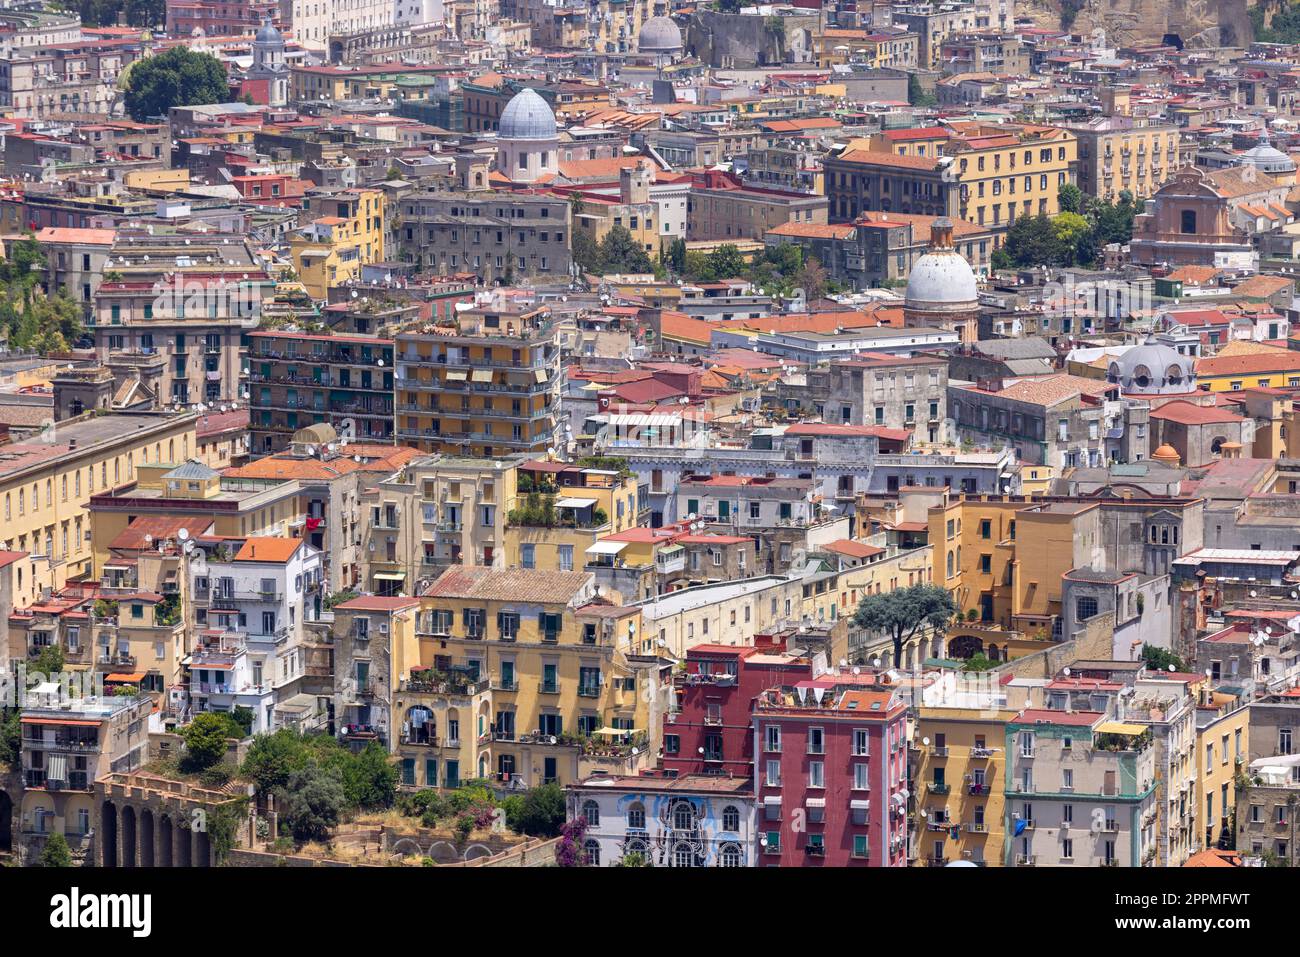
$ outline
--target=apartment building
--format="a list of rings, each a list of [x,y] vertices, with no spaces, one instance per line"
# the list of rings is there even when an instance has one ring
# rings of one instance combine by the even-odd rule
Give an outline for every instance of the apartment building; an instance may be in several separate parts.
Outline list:
[[[918,865],[942,866],[964,860],[979,866],[1002,866],[1005,837],[1005,725],[1016,717],[1016,711],[996,707],[980,708],[938,706],[921,707],[911,745],[916,755],[913,791],[922,815],[915,821],[916,833],[914,856]]]
[[[824,196],[795,192],[747,187],[731,174],[710,170],[697,174],[688,201],[687,239],[691,241],[715,241],[762,240],[767,231],[788,223],[826,224],[829,204]]]
[[[640,516],[637,478],[620,462],[610,462],[613,468],[588,467],[548,461],[532,461],[519,465],[517,490],[508,512],[505,545],[507,567],[570,571],[599,553],[591,552],[602,536],[634,529]]]
[[[394,346],[392,339],[338,334],[316,335],[285,331],[258,330],[248,334],[249,429],[250,450],[256,457],[285,450],[299,428],[322,423],[330,424],[337,433],[359,442],[392,443],[395,407],[393,402]]]
[[[399,719],[407,713],[409,705],[398,701],[398,692],[403,686],[403,676],[417,674],[411,668],[418,668],[418,643],[416,635],[416,619],[420,603],[416,598],[363,595],[335,605],[333,609],[334,683],[333,713],[336,731],[349,746],[359,749],[374,740],[391,751],[406,743],[409,730],[405,725],[398,729]],[[408,776],[404,767],[403,784]]]
[[[306,672],[305,623],[320,620],[324,609],[322,553],[296,538],[254,536],[238,541],[211,539],[198,541],[206,559],[190,566],[195,623],[198,635],[189,669],[189,685],[178,704],[182,716],[208,711],[229,711],[241,706],[253,711],[253,733],[276,731],[276,705],[294,697]]]
[[[1066,127],[1078,140],[1077,184],[1084,193],[1107,202],[1116,202],[1121,191],[1127,191],[1139,200],[1154,194],[1177,169],[1194,162],[1195,152],[1193,144],[1183,145],[1178,127],[1171,124],[1155,123],[1144,125],[1130,117],[1107,116],[1095,119],[1085,124],[1071,124]]]
[[[547,307],[531,308],[488,303],[458,313],[455,324],[441,323],[404,331],[397,335],[397,439],[422,450],[489,458],[509,453],[543,454],[557,445],[560,356],[556,325]]]
[[[438,276],[473,271],[487,284],[498,278],[507,283],[525,278],[567,281],[571,270],[570,245],[573,222],[572,205],[567,197],[483,190],[464,193],[412,193],[399,202],[397,232],[402,259]]]
[[[148,695],[87,696],[73,700],[61,699],[56,685],[45,685],[28,692],[22,710],[21,763],[23,791],[15,804],[14,832],[21,837],[15,842],[21,861],[30,867],[36,862],[50,834],[63,834],[76,861],[94,861],[95,781],[112,772],[137,770],[148,758],[148,721],[154,700]]]
[[[1239,775],[1243,774],[1249,753],[1250,709],[1242,706],[1240,700],[1216,693],[1206,685],[1199,690],[1196,712],[1197,762],[1194,807],[1203,810],[1197,841],[1203,851],[1234,840],[1233,821],[1237,806]]]
[[[0,487],[5,527],[2,550],[30,553],[36,575],[23,584],[22,605],[46,588],[60,589],[67,580],[92,571],[91,513],[93,498],[136,480],[138,467],[187,458],[195,446],[195,416],[144,413],[88,416],[52,425],[36,439],[5,445],[0,452]]]
[[[633,777],[600,775],[566,787],[569,820],[581,820],[585,825],[582,849],[585,866],[612,867],[636,854],[648,866],[675,867],[755,867],[755,806],[751,777],[698,774],[675,777],[657,773],[644,773]]]
[[[1300,723],[1300,709],[1291,697],[1272,696],[1265,700],[1252,702],[1249,708],[1248,752],[1243,766],[1245,787],[1238,788],[1235,805],[1236,847],[1241,852],[1270,858],[1293,867],[1300,861],[1294,829],[1300,816],[1300,791],[1295,772],[1296,736]]]
[[[160,404],[230,403],[242,397],[245,366],[243,336],[257,325],[263,298],[270,295],[274,285],[247,237],[239,234],[120,231],[105,266],[114,274],[101,281],[94,293],[94,309],[88,329],[94,334],[97,359],[106,364],[132,362]]]
[[[856,357],[831,361],[829,395],[835,398],[825,408],[826,421],[857,425],[873,425],[885,428],[913,430],[933,443],[946,440],[945,423],[947,418],[948,364],[944,358],[936,356],[905,357],[881,355]]]
[[[594,576],[587,573],[459,566],[448,569],[420,595],[420,664],[438,673],[474,675],[491,681],[490,725],[481,735],[472,774],[523,787],[554,781],[574,784],[603,750],[598,741],[619,753],[607,769],[632,771],[645,761],[647,743],[658,740],[660,715],[657,664],[631,651],[639,646],[640,608],[616,606],[596,600]]]
[[[1007,866],[1103,866],[1136,867],[1149,865],[1156,856],[1158,807],[1155,751],[1149,726],[1108,719],[1104,713],[1089,711],[1065,712],[1025,708],[1007,723],[1004,740],[1006,805],[1004,859]]]
[[[841,153],[828,155],[823,164],[831,221],[851,220],[866,210],[956,217],[989,229],[999,236],[1020,216],[1056,215],[1059,211],[1058,190],[1070,180],[1072,167],[1077,159],[1077,140],[1072,132],[1053,127],[1012,124],[986,126],[975,123],[954,123],[947,138],[929,155],[914,155],[905,141],[880,133],[864,141],[853,141]]]
[[[906,704],[887,678],[842,674],[811,677],[762,691],[754,705],[755,752],[761,863],[768,866],[840,866],[903,867],[907,858],[907,815]]]
[[[385,203],[382,190],[361,188],[309,190],[304,197],[303,227],[290,236],[290,254],[299,280],[314,299],[323,300],[328,298],[329,289],[360,278],[361,267],[385,259],[384,236]]]

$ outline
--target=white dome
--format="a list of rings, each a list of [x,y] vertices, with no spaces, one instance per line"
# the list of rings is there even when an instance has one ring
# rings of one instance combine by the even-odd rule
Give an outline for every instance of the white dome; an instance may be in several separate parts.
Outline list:
[[[916,261],[908,277],[905,297],[907,304],[923,308],[929,306],[941,306],[972,305],[978,301],[978,289],[976,277],[971,267],[959,253],[950,249],[931,250]]]
[[[1125,394],[1178,394],[1195,390],[1194,362],[1190,357],[1178,353],[1174,348],[1150,338],[1144,343],[1129,349],[1109,365],[1107,378],[1110,382],[1119,384]]]
[[[1269,173],[1290,173],[1296,170],[1295,164],[1288,155],[1264,142],[1247,151],[1242,156],[1243,163]]]
[[[273,43],[283,43],[283,39],[282,35],[269,18],[264,21],[262,25],[255,35],[255,42],[264,44]]]
[[[525,88],[512,98],[501,114],[498,130],[498,138],[514,140],[543,140],[554,139],[557,135],[557,125],[553,111],[543,98],[533,89]]]
[[[640,30],[637,40],[639,51],[649,53],[671,54],[680,52],[682,48],[681,32],[677,25],[667,16],[656,16],[647,20]]]

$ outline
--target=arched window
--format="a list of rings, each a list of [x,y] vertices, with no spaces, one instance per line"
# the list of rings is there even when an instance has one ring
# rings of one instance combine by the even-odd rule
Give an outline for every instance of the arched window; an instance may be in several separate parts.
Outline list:
[[[587,826],[592,827],[598,826],[600,822],[599,807],[597,803],[593,800],[588,800],[583,805],[583,813]]]
[[[950,578],[954,576],[954,552],[949,551],[947,555],[947,577]]]
[[[1144,365],[1139,365],[1134,369],[1132,381],[1134,385],[1140,388],[1147,388],[1151,382],[1151,374],[1149,368]]]
[[[673,866],[678,867],[687,868],[695,866],[695,855],[691,846],[685,842],[680,842],[675,846],[673,854]]]
[[[738,832],[740,828],[740,811],[733,805],[728,805],[723,812],[723,830],[730,832]]]
[[[739,846],[734,843],[727,843],[722,846],[720,853],[720,866],[725,867],[742,867],[742,853]]]
[[[674,805],[672,814],[673,828],[679,830],[692,830],[695,826],[695,810],[689,801],[682,800]]]
[[[645,829],[645,810],[644,805],[640,802],[635,802],[629,806],[627,814],[627,827],[637,829]]]
[[[631,840],[626,843],[624,851],[624,855],[639,854],[644,863],[648,864],[650,861],[646,842],[641,840]]]
[[[1226,439],[1220,436],[1214,439],[1211,444],[1211,452],[1215,455],[1221,455],[1222,451],[1222,447]]]
[[[594,840],[589,840],[584,843],[583,847],[586,866],[600,866],[600,846],[598,842]]]

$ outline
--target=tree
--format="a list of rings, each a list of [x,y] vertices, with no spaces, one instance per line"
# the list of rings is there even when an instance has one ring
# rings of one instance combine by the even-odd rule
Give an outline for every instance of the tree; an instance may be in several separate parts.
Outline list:
[[[1073,251],[1067,252],[1050,218],[1041,214],[1040,215],[1019,217],[1008,230],[1003,248],[1013,264],[1021,267],[1035,265],[1068,265]]]
[[[0,723],[0,764],[15,769],[19,767],[21,756],[21,712],[16,709],[7,714]]]
[[[338,824],[345,801],[343,779],[338,770],[312,766],[293,773],[278,796],[283,827],[300,843],[328,838],[331,829]]]
[[[724,243],[707,256],[708,265],[714,279],[719,280],[743,276],[747,271],[747,262],[734,244]]]
[[[398,778],[398,769],[389,759],[387,750],[376,742],[371,742],[358,754],[350,756],[343,769],[344,798],[349,806],[370,809],[389,807],[393,804]]]
[[[70,848],[63,834],[55,831],[47,839],[39,857],[39,866],[45,868],[65,868],[73,866]]]
[[[645,251],[626,228],[621,225],[613,225],[599,244],[600,271],[604,273],[636,273],[640,274],[653,272],[653,264]]]
[[[65,657],[61,646],[52,644],[44,647],[34,660],[33,659],[29,667],[29,672],[37,672],[46,676],[56,675],[64,671]]]
[[[557,844],[555,848],[555,859],[558,867],[579,867],[587,865],[586,856],[583,850],[583,839],[586,828],[585,818],[579,817],[563,824],[560,829],[561,840]]]
[[[1069,212],[1078,213],[1082,211],[1083,195],[1078,186],[1072,183],[1065,183],[1058,191],[1058,203],[1062,212]]]
[[[183,761],[183,768],[188,772],[202,771],[220,762],[225,756],[233,720],[227,715],[206,712],[197,715],[180,733],[187,749]]]
[[[603,272],[600,248],[588,231],[576,227],[572,232],[572,258],[578,265],[579,269],[586,273],[599,274]]]
[[[293,729],[283,728],[271,734],[263,734],[256,736],[246,755],[240,774],[254,783],[259,794],[268,794],[286,785],[292,773],[305,767],[310,760],[310,753],[302,737]]]
[[[160,54],[146,58],[133,65],[128,75],[125,103],[126,110],[137,122],[156,116],[166,116],[171,107],[202,105],[227,102],[230,96],[229,82],[225,68],[215,57],[177,45]]]
[[[810,257],[795,275],[794,283],[796,287],[803,290],[805,301],[810,302],[823,296],[827,289],[828,276],[826,271],[815,257]]]
[[[164,0],[126,0],[123,9],[127,25],[138,27],[150,27],[164,24],[166,19],[166,8]]]
[[[944,588],[931,584],[919,584],[865,597],[853,614],[853,621],[858,627],[887,634],[893,639],[894,667],[900,667],[903,659],[903,648],[922,628],[928,627],[941,634],[958,610],[952,595]]]
[[[563,791],[558,784],[550,783],[530,790],[524,797],[514,822],[510,822],[510,807],[507,808],[507,824],[518,833],[541,837],[553,837],[558,835],[565,819],[565,799]]]
[[[933,92],[924,89],[915,73],[910,73],[908,80],[908,101],[910,105],[917,107],[931,107],[937,105],[937,97]]]
[[[667,261],[673,272],[680,275],[686,271],[687,249],[685,240],[679,237],[674,239],[668,246]]]
[[[1180,672],[1185,670],[1183,661],[1179,657],[1167,650],[1159,647],[1144,643],[1141,653],[1144,662],[1147,668],[1153,671],[1169,671],[1171,666],[1173,671]]]

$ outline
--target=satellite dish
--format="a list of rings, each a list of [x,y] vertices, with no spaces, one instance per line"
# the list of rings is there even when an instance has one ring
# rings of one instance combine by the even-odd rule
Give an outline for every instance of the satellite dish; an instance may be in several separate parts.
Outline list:
[[[146,533],[144,537],[144,542],[145,540],[146,545],[151,545],[154,539],[151,534]]]
[[[930,738],[927,736],[922,738],[922,744],[928,747],[930,743]]]
[[[1069,677],[1071,674],[1071,670],[1068,666],[1063,669],[1063,673],[1065,677]]]
[[[1167,670],[1171,673],[1175,671],[1175,667],[1172,663],[1168,665]]]
[[[187,541],[189,538],[189,533],[187,528],[180,528],[177,533],[178,539],[183,542]]]

